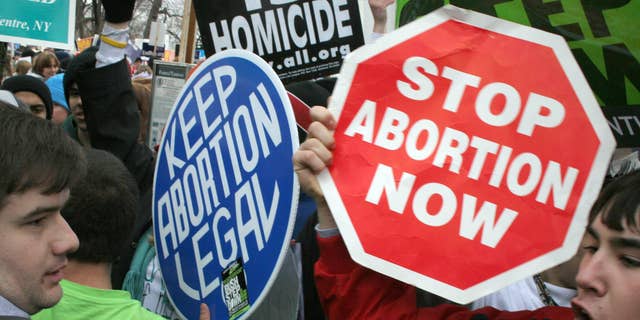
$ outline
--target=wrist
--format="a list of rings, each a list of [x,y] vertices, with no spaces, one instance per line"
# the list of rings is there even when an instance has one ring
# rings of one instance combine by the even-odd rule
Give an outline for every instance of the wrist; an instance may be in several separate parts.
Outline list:
[[[122,22],[116,23],[106,21],[105,25],[110,27],[114,29],[124,29],[128,28],[129,24],[129,21]]]
[[[321,229],[330,229],[337,228],[337,225],[327,204],[325,200],[319,203],[316,203],[317,207],[318,219],[318,227]]]

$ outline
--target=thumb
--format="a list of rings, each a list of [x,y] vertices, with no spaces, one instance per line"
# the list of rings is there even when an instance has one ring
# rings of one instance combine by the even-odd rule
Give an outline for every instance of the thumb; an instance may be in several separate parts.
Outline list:
[[[208,306],[204,303],[201,303],[200,308],[200,313],[199,320],[210,320],[211,318]]]

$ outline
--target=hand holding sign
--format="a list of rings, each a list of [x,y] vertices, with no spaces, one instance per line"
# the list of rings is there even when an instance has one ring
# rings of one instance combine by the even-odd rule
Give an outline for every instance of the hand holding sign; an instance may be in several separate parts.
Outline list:
[[[294,154],[293,160],[294,164],[294,169],[297,173],[300,184],[303,191],[314,199],[318,208],[318,212],[319,224],[321,228],[336,228],[335,223],[326,205],[323,193],[318,183],[316,175],[326,168],[332,161],[332,151],[335,144],[335,141],[333,136],[336,122],[333,116],[326,108],[320,106],[316,106],[311,109],[311,114],[312,122],[308,129],[308,135],[306,140]]]

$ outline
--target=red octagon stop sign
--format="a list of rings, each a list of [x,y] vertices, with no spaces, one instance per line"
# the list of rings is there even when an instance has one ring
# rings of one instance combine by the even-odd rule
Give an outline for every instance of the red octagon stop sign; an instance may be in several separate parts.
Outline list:
[[[338,119],[333,165],[320,175],[320,182],[346,244],[354,260],[372,269],[457,302],[466,303],[513,282],[553,266],[574,256],[586,225],[589,210],[599,191],[615,142],[592,92],[564,40],[559,36],[452,6],[446,6],[352,53],[343,65],[330,108]]]

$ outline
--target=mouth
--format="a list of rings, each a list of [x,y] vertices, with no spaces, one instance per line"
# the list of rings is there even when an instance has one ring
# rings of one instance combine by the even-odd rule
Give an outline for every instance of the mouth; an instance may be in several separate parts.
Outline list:
[[[64,269],[66,265],[62,265],[52,270],[45,273],[45,278],[55,284],[59,283],[63,278],[64,276],[63,269]]]
[[[593,318],[584,307],[575,301],[572,301],[571,304],[574,314],[576,320],[592,320]]]

